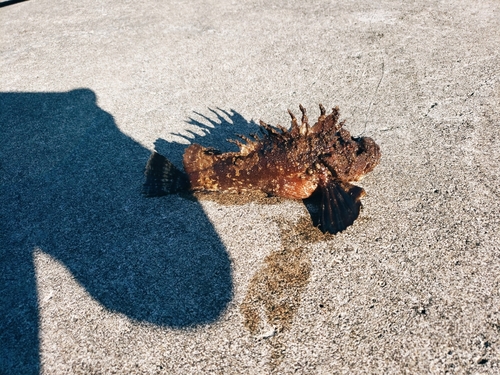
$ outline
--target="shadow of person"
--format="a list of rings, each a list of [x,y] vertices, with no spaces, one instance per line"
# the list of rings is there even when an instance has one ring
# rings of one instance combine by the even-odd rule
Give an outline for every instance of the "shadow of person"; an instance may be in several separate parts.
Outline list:
[[[1,193],[0,198],[0,373],[39,373],[38,311],[35,273],[33,267],[33,250],[39,249],[63,263],[91,296],[109,310],[121,313],[134,320],[172,328],[185,328],[213,322],[223,313],[233,295],[233,287],[230,260],[225,248],[199,203],[173,195],[161,198],[147,199],[140,195],[144,168],[150,152],[125,135],[117,128],[112,116],[98,107],[95,94],[88,88],[59,93],[0,93],[0,123],[2,136],[0,142]]]

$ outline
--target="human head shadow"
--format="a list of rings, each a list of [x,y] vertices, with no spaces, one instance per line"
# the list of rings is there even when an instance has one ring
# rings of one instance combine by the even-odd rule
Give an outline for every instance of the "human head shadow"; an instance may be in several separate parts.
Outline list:
[[[95,93],[87,88],[58,93],[0,93],[0,123],[2,136],[0,142],[0,214],[1,218],[0,243],[0,373],[35,373],[39,372],[38,313],[36,283],[33,265],[33,249],[39,249],[61,262],[92,297],[109,310],[120,313],[135,321],[173,328],[188,328],[216,321],[225,310],[233,295],[232,276],[229,255],[199,203],[176,196],[148,199],[141,196],[144,166],[151,152],[118,130],[111,115],[98,107]]]

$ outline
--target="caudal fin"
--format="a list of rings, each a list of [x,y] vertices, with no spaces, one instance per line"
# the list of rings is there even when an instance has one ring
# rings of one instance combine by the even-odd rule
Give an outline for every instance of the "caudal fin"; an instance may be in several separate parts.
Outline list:
[[[342,231],[351,225],[357,218],[359,214],[361,206],[361,197],[365,194],[362,188],[349,184],[331,181],[320,186],[321,192],[321,198],[319,218],[319,227],[324,233],[327,232],[334,234]]]
[[[155,152],[150,157],[147,163],[145,173],[146,179],[142,189],[142,194],[147,197],[157,197],[165,195],[188,191],[190,185],[187,175],[174,166],[170,161],[163,156]]]

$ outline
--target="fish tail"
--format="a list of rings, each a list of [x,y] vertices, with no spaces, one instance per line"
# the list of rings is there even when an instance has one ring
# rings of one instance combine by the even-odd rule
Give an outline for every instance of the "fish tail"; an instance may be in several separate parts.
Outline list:
[[[174,166],[168,159],[158,153],[154,152],[150,157],[147,163],[145,173],[146,180],[142,188],[142,194],[147,197],[157,197],[170,194],[173,194],[189,190],[190,185],[187,175]]]

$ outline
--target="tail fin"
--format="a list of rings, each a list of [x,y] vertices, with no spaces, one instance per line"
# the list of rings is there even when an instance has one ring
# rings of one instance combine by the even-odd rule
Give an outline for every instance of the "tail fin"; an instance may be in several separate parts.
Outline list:
[[[366,193],[362,188],[349,184],[341,183],[334,181],[330,181],[324,185],[320,185],[322,195],[321,199],[319,221],[319,228],[324,232],[328,232],[334,234],[342,231],[351,225],[357,218],[359,214],[361,206],[360,198]]]
[[[190,185],[187,175],[174,166],[170,161],[163,156],[155,152],[154,152],[149,159],[147,163],[145,172],[146,180],[143,185],[142,194],[147,197],[157,197],[170,194],[178,193],[184,191],[188,191]]]

